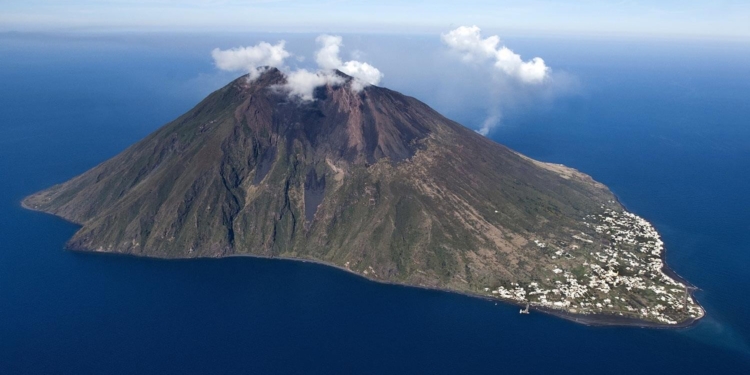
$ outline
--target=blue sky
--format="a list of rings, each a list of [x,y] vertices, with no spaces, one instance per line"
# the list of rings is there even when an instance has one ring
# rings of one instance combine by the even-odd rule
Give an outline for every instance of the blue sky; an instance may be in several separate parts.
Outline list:
[[[625,35],[750,38],[750,0],[655,0],[649,1],[535,0],[525,1],[515,0],[419,1],[296,0],[70,0],[0,0],[0,31],[214,31],[325,32],[432,33],[445,31],[459,25],[479,25],[485,30],[507,33],[552,34]]]

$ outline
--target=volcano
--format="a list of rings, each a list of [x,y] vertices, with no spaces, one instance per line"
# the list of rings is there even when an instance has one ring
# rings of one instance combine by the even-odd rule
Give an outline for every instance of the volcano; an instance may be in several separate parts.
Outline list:
[[[246,255],[315,261],[342,268],[377,281],[443,289],[512,302],[594,323],[684,325],[703,316],[703,311],[690,294],[688,285],[663,265],[660,237],[646,221],[626,211],[606,187],[572,168],[533,160],[446,118],[418,100],[379,86],[353,87],[353,78],[336,71],[342,82],[316,88],[313,101],[292,97],[284,89],[286,75],[271,67],[252,82],[244,75],[208,96],[194,108],[111,159],[70,180],[30,196],[22,202],[25,208],[52,213],[82,226],[67,244],[68,249],[163,258],[220,257]]]

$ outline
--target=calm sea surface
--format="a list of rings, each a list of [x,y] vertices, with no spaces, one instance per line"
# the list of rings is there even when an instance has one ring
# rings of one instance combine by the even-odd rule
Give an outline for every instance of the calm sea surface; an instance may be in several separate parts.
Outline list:
[[[536,53],[570,81],[562,94],[505,107],[502,125],[489,136],[534,158],[570,165],[609,185],[629,209],[651,221],[663,235],[670,266],[701,289],[697,296],[709,315],[695,327],[679,330],[586,327],[541,314],[520,316],[515,307],[448,293],[377,284],[339,270],[297,262],[253,259],[167,261],[65,252],[61,247],[78,228],[55,217],[23,210],[18,203],[26,195],[69,178],[110,157],[183,112],[232,76],[216,73],[210,62],[210,48],[254,43],[257,39],[234,35],[188,38],[181,36],[53,36],[0,34],[0,374],[134,374],[342,373],[385,374],[536,373],[750,373],[750,44],[735,42],[644,42],[633,40],[581,40],[508,38],[525,57]],[[350,36],[347,40],[370,54],[366,57],[387,74],[383,84],[419,98],[457,121],[477,128],[487,111],[468,105],[476,95],[469,80],[443,76],[447,89],[435,89],[443,71],[429,64],[440,48],[436,38],[411,38]],[[314,36],[287,36],[290,47],[310,45]],[[403,64],[388,61],[408,50],[416,56]]]

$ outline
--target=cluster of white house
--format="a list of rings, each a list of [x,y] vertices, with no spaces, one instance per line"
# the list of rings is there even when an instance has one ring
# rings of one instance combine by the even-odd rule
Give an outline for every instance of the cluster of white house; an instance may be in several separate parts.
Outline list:
[[[585,254],[584,271],[580,280],[561,265],[552,267],[550,278],[522,285],[515,283],[505,286],[487,287],[484,291],[500,298],[582,314],[603,313],[634,317],[639,315],[642,319],[658,321],[667,324],[675,324],[687,317],[698,318],[704,313],[687,292],[687,286],[664,273],[662,259],[663,243],[653,226],[645,220],[631,213],[621,212],[603,208],[601,215],[588,215],[586,225],[593,228],[596,232],[610,237],[610,243],[599,251],[595,251]],[[594,243],[583,233],[573,236],[574,240],[590,244]],[[557,259],[568,251],[557,249],[551,259]],[[547,248],[548,244],[538,240],[533,241],[540,248]],[[579,249],[578,244],[571,244],[570,249]],[[539,284],[545,284],[546,289]]]

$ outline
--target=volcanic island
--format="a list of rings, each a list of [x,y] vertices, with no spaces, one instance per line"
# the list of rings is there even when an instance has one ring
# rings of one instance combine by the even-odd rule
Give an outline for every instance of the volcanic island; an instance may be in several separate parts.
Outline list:
[[[664,245],[652,224],[625,209],[607,187],[571,167],[533,160],[444,117],[422,102],[383,87],[363,84],[337,70],[335,82],[317,88],[311,101],[292,96],[285,90],[286,75],[276,68],[268,68],[254,80],[245,75],[209,95],[195,107],[111,159],[74,178],[23,199],[24,208],[53,214],[82,226],[66,244],[67,249],[170,259],[241,256],[250,256],[312,261],[341,268],[375,281],[451,291],[508,302],[590,325],[631,325],[655,327],[684,327],[702,318],[705,312],[693,297],[693,287],[664,264]]]

